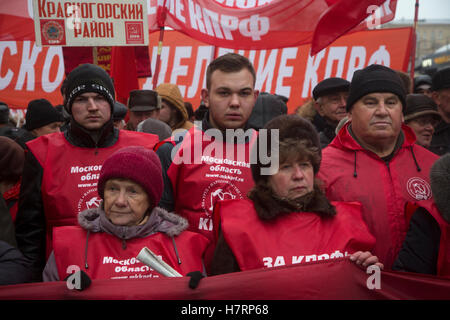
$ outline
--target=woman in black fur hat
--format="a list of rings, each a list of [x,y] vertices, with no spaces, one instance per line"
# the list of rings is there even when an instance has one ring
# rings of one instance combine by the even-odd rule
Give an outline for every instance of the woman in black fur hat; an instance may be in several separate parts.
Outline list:
[[[370,252],[375,242],[361,216],[360,205],[356,203],[330,202],[321,191],[316,175],[319,169],[321,160],[321,151],[318,134],[312,125],[305,119],[296,115],[283,115],[271,120],[260,133],[258,140],[264,135],[279,135],[278,145],[268,143],[267,148],[270,152],[271,164],[260,157],[264,152],[253,149],[257,162],[250,164],[255,185],[249,194],[250,200],[229,200],[217,202],[215,209],[216,217],[220,217],[219,235],[210,270],[212,275],[266,267],[266,268],[347,257],[365,267],[375,264],[382,269],[383,265]],[[273,161],[278,161],[278,170],[266,176],[263,168],[273,168]],[[273,142],[272,138],[267,138],[267,142]],[[260,142],[255,145],[261,148]]]

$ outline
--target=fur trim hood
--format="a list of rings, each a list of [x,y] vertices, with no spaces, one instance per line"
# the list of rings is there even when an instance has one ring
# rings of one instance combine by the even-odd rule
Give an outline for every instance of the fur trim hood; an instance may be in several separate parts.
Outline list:
[[[142,225],[134,226],[119,226],[115,225],[107,218],[103,209],[103,202],[98,208],[88,209],[82,212],[78,216],[78,221],[80,226],[84,229],[91,232],[104,232],[118,237],[121,239],[126,240],[145,237],[157,232],[161,232],[170,237],[176,236],[188,228],[188,221],[184,218],[173,213],[170,213],[164,209],[156,206],[152,211],[146,223]]]
[[[314,186],[314,190],[310,193],[293,201],[289,201],[285,199],[274,197],[272,190],[264,183],[259,183],[249,192],[249,197],[253,202],[259,218],[266,221],[274,219],[280,215],[295,212],[313,212],[317,213],[323,217],[332,217],[337,213],[335,208],[326,197],[316,182]]]

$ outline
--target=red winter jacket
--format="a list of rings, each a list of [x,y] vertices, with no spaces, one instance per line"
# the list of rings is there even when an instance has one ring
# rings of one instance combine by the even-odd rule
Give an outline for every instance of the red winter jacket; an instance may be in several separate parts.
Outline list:
[[[412,130],[406,126],[402,126],[404,141],[391,160],[387,163],[374,153],[361,147],[349,133],[347,123],[328,147],[323,150],[321,166],[318,176],[325,184],[327,198],[331,201],[357,201],[363,204],[362,214],[370,230],[377,240],[375,247],[372,253],[377,256],[387,269],[390,269],[400,249],[406,234],[407,226],[404,211],[406,202],[429,199],[432,197],[429,179],[429,172],[432,165],[439,157],[415,143],[415,136]]]

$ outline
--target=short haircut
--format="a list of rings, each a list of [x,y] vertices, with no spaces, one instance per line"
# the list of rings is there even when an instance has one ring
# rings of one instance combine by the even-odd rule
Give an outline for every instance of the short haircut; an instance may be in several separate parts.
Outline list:
[[[256,73],[252,64],[246,57],[235,53],[227,53],[219,57],[212,61],[208,66],[206,73],[206,86],[208,90],[210,90],[211,84],[211,76],[214,71],[219,70],[223,72],[228,73],[238,72],[245,68],[252,74],[253,78],[253,86],[256,82]]]

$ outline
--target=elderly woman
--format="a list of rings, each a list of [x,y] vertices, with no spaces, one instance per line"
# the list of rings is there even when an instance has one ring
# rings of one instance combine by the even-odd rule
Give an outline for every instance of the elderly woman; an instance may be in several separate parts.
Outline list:
[[[54,229],[53,249],[43,273],[44,281],[53,281],[65,279],[77,266],[92,279],[144,278],[159,277],[158,273],[140,262],[135,258],[143,247],[147,247],[178,272],[183,275],[195,270],[203,270],[203,255],[209,241],[200,234],[184,231],[188,226],[187,220],[156,206],[160,200],[163,188],[161,166],[158,156],[152,151],[142,147],[127,147],[117,151],[105,160],[101,170],[97,188],[102,201],[98,208],[91,208],[78,215],[79,226],[67,226]]]
[[[266,267],[266,268],[346,257],[365,267],[372,264],[383,267],[376,257],[371,255],[369,251],[375,242],[361,216],[360,205],[356,203],[329,202],[320,189],[315,177],[319,169],[321,158],[321,151],[318,134],[308,121],[297,115],[285,115],[272,119],[265,127],[271,135],[274,129],[279,129],[279,170],[271,175],[261,175],[261,168],[269,167],[271,163],[263,165],[261,159],[251,166],[255,185],[248,195],[251,200],[236,200],[222,201],[216,204],[215,210],[220,218],[220,230],[214,255],[209,272],[213,275]],[[276,152],[276,148],[270,146],[266,149]]]

